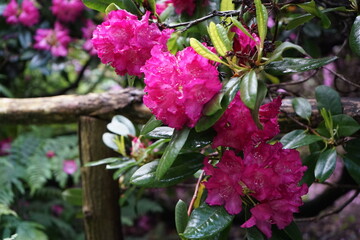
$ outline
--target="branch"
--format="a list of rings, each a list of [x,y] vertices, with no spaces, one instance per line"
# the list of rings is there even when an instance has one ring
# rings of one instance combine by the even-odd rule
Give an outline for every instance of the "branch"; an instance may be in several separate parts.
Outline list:
[[[360,88],[360,85],[353,82],[347,79],[342,75],[336,72],[329,68],[325,67],[322,67],[327,70],[337,77],[345,82],[350,84],[355,87]]]
[[[313,77],[314,76],[315,76],[318,71],[319,70],[316,70],[308,76],[303,79],[295,81],[286,82],[275,84],[267,84],[268,87],[277,87],[282,86],[295,85],[300,84],[307,81]]]

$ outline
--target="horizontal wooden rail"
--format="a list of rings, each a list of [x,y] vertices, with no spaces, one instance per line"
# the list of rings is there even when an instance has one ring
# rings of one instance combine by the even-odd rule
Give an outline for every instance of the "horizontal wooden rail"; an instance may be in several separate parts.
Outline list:
[[[58,123],[66,123],[77,122],[80,116],[90,116],[108,120],[114,115],[121,114],[127,117],[136,123],[144,123],[151,115],[150,111],[142,103],[143,91],[135,88],[129,88],[116,91],[111,91],[103,93],[93,93],[85,95],[66,95],[51,97],[22,99],[4,98],[0,98],[0,124],[35,124]],[[297,118],[291,103],[291,99],[284,99],[282,105],[279,120],[282,132],[287,132],[296,127],[298,127],[291,118]],[[344,113],[351,116],[360,122],[360,98],[343,98],[342,101],[344,109]],[[316,101],[313,99],[309,99],[313,109],[313,113],[311,121],[314,125],[318,124],[321,118],[316,107]]]

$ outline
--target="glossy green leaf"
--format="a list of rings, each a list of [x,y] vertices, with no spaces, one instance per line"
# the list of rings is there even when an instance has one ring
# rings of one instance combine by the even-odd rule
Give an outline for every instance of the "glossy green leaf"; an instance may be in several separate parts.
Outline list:
[[[314,16],[310,14],[306,14],[297,17],[289,21],[289,22],[286,27],[286,30],[290,30],[298,27],[308,22],[314,18]]]
[[[303,146],[308,145],[315,142],[320,141],[323,139],[321,137],[316,135],[312,135],[306,134],[307,133],[303,130],[295,130],[288,133],[282,137],[280,141],[283,145],[283,148],[286,149],[294,149]]]
[[[345,114],[339,114],[341,115],[336,115],[332,117],[334,126],[337,130],[337,135],[340,137],[344,137],[353,135],[355,133],[360,130],[360,126],[358,122],[356,121],[351,117]]]
[[[107,129],[112,132],[122,136],[125,136],[130,135],[134,136],[136,135],[136,131],[135,127],[131,121],[127,118],[123,116],[119,115],[117,115],[113,117],[111,122],[107,125]]]
[[[221,0],[220,7],[220,11],[225,11],[234,10],[235,8],[235,3],[234,5],[233,0]]]
[[[294,58],[283,58],[283,60],[279,61],[274,61],[266,65],[265,64],[265,69],[268,73],[276,75],[282,75],[301,72],[307,71],[319,68],[332,62],[336,60],[338,58],[335,56],[331,56],[333,57],[328,57],[316,59]]]
[[[221,56],[225,56],[227,53],[227,52],[231,50],[230,42],[228,38],[227,37],[227,33],[225,29],[220,25],[218,23],[218,27],[214,22],[210,22],[209,26],[208,27],[208,31],[211,41],[213,44],[216,50]],[[225,35],[224,33],[225,31]]]
[[[198,122],[195,127],[196,132],[201,132],[207,130],[217,122],[225,111],[232,100],[234,99],[240,88],[240,79],[238,78],[231,78],[227,83],[223,85],[223,89],[220,91],[225,92],[225,93],[222,99],[221,100],[221,107],[223,107],[214,114],[210,116],[203,116]]]
[[[255,123],[259,129],[263,129],[263,127],[261,124],[259,117],[259,109],[262,103],[266,96],[267,92],[267,88],[266,84],[261,81],[258,82],[258,87],[256,100],[254,109],[251,110],[251,114],[253,119]]]
[[[257,77],[255,71],[251,70],[251,71],[245,74],[242,79],[240,85],[240,95],[242,100],[245,105],[251,109],[254,109],[256,101],[257,96],[258,82]]]
[[[347,152],[344,157],[343,160],[348,171],[352,178],[360,185],[360,139],[358,138],[350,141],[345,144],[345,151]]]
[[[246,228],[246,234],[247,240],[264,240],[265,238],[263,234],[255,227],[250,227],[252,228]]]
[[[176,205],[175,210],[175,221],[176,229],[178,234],[183,233],[185,229],[188,222],[189,218],[187,214],[187,206],[185,202],[181,200],[179,200]]]
[[[110,164],[115,162],[121,160],[121,158],[111,157],[113,158],[107,158],[97,161],[89,162],[84,165],[86,167],[90,167],[97,166],[105,164]]]
[[[359,56],[360,56],[360,15],[358,16],[357,16],[352,26],[349,38],[349,43],[352,51]]]
[[[116,136],[115,134],[109,133],[104,133],[102,136],[102,140],[105,145],[110,148],[116,151],[120,150],[118,148],[118,147],[115,142]]]
[[[288,226],[283,229],[283,230],[291,240],[302,240],[302,234],[297,225],[293,220]]]
[[[266,7],[261,3],[261,0],[254,0],[255,5],[256,9],[256,21],[257,19],[259,37],[261,42],[261,46],[263,46],[267,33],[267,27],[268,15]]]
[[[273,61],[278,60],[283,57],[282,56],[283,52],[290,49],[294,49],[305,55],[306,53],[304,49],[300,46],[292,43],[290,42],[284,42],[278,46],[274,51],[271,56],[266,62],[267,63],[269,63]]]
[[[190,217],[189,221],[183,234],[182,235],[183,237],[191,239],[206,239],[220,232],[228,226],[233,220],[234,216],[227,213],[225,209],[221,206],[209,206],[204,201],[198,208],[194,209]]]
[[[162,178],[159,181],[156,177],[156,170],[159,164],[158,160],[148,163],[139,168],[132,176],[131,179],[132,184],[142,187],[155,187],[153,188],[166,187],[171,186],[176,184],[191,176],[199,170],[203,165],[204,154],[196,153],[185,153],[177,156],[177,157]]]
[[[108,5],[105,10],[105,13],[108,14],[112,11],[116,10],[120,10],[121,8],[114,3],[112,3]]]
[[[163,126],[159,127],[157,127],[153,130],[146,134],[145,136],[149,138],[160,139],[166,139],[171,138],[174,132],[174,129],[169,127]]]
[[[292,105],[297,115],[305,119],[309,119],[312,113],[312,109],[311,105],[308,101],[308,100],[304,98],[298,97],[299,98],[294,98],[292,101]]]
[[[319,18],[320,18],[321,22],[322,22],[322,26],[325,28],[329,28],[331,24],[330,19],[321,11],[319,9],[316,5],[315,1],[313,0],[312,1],[300,4],[297,5],[307,12]]]
[[[216,133],[214,129],[211,128],[205,131],[199,132],[198,133],[195,129],[191,129],[190,133],[186,142],[183,147],[185,149],[191,149],[202,148],[212,143],[213,140],[216,135]]]
[[[197,40],[198,39],[192,38],[190,38],[190,44],[193,49],[200,55],[210,60],[221,63],[225,64],[216,54],[211,51]]]
[[[78,206],[82,206],[82,189],[80,188],[69,188],[62,192],[62,196],[65,201],[73,205]]]
[[[108,164],[106,167],[106,169],[117,169],[128,168],[129,166],[133,166],[139,164],[133,159],[126,158],[130,160],[120,161]]]
[[[333,172],[335,168],[336,164],[337,153],[335,148],[332,148],[320,153],[318,160],[316,164],[314,174],[315,174],[315,178],[322,182],[329,178]]]
[[[315,95],[317,102],[317,107],[320,111],[323,108],[331,112],[332,115],[342,114],[342,107],[340,95],[339,96],[338,92],[327,86],[323,85],[315,88]]]
[[[122,9],[126,10],[131,13],[139,15],[141,13],[136,6],[133,1],[129,0],[83,0],[83,3],[89,8],[105,13],[107,8],[110,4],[115,4]]]
[[[148,5],[152,13],[156,13],[156,0],[147,0]]]
[[[156,128],[162,125],[162,121],[161,120],[157,120],[155,116],[153,114],[150,119],[147,122],[142,128],[140,132],[140,135],[145,135],[147,134]]]
[[[159,162],[159,164],[156,170],[156,177],[158,180],[162,179],[177,157],[180,151],[185,143],[190,132],[190,128],[184,128],[181,130],[175,130],[171,140],[165,150]]]
[[[319,153],[312,153],[312,154],[306,157],[303,161],[303,165],[306,166],[307,166],[307,168],[303,176],[301,182],[300,180],[300,185],[305,184],[303,183],[307,184],[307,185],[309,188],[314,181],[315,181],[315,177],[314,172],[315,168],[319,155]]]
[[[231,18],[232,23],[238,28],[246,35],[252,39],[253,40],[254,40],[253,36],[249,33],[245,27],[235,18],[233,18],[235,17]]]

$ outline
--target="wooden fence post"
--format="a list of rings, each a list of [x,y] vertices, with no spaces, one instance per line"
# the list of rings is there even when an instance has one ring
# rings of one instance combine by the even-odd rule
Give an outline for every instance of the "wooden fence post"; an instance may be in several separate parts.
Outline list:
[[[82,176],[83,200],[83,207],[85,230],[86,240],[123,240],[122,236],[120,214],[120,209],[118,201],[120,196],[118,182],[112,178],[113,172],[105,169],[103,165],[95,167],[84,167],[83,165],[89,162],[95,161],[114,156],[114,152],[102,143],[102,135],[106,130],[106,122],[92,117],[85,116],[80,118],[79,123],[79,138],[80,156],[82,164],[81,172]]]

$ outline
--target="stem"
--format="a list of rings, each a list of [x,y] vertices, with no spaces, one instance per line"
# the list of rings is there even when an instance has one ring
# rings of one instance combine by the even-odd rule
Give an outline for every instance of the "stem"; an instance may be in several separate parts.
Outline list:
[[[203,170],[199,177],[197,183],[195,187],[195,190],[191,201],[189,206],[187,214],[188,214],[189,217],[193,209],[194,204],[198,195],[199,185],[200,187],[201,181],[204,175],[204,171]]]

